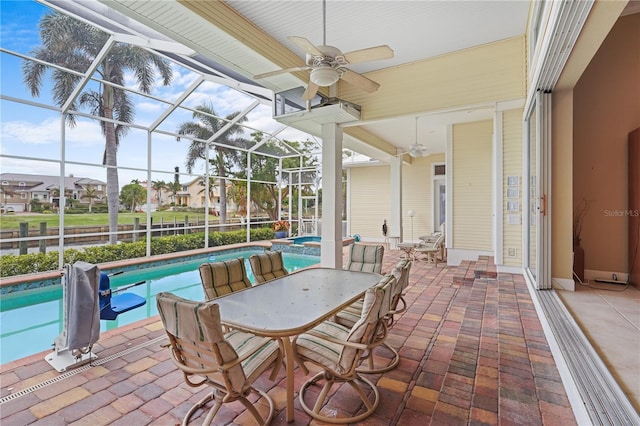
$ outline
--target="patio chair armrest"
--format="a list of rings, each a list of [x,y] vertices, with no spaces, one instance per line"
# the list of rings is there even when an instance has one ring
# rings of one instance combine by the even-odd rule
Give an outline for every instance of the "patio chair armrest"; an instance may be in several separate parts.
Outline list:
[[[327,341],[333,343],[348,347],[358,349],[365,350],[370,346],[365,344],[347,341],[335,338],[331,336],[326,336],[328,335],[320,333],[313,331],[315,330],[311,330],[305,333],[313,336]]]
[[[221,371],[219,366],[212,368],[206,368],[208,369],[200,368],[196,368],[190,367],[186,365],[176,356],[174,348],[172,347],[170,352],[171,358],[174,363],[183,373],[191,375],[204,375],[219,372]],[[205,380],[199,384],[204,383]]]

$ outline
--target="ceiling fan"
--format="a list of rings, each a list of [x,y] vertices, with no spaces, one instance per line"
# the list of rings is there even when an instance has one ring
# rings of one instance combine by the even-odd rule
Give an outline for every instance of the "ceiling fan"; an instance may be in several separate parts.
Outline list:
[[[426,156],[429,152],[428,148],[421,144],[417,144],[417,143],[410,146],[407,152],[411,157],[416,158]]]
[[[416,115],[415,120],[415,142],[409,147],[407,151],[400,154],[399,155],[409,154],[411,157],[416,158],[420,157],[427,156],[430,150],[424,145],[418,143],[418,118]]]
[[[288,38],[306,52],[306,65],[273,71],[253,76],[256,80],[285,73],[310,70],[310,80],[303,96],[303,100],[311,100],[316,94],[320,87],[329,87],[341,79],[369,93],[376,91],[379,87],[378,83],[348,68],[348,65],[376,60],[389,59],[395,55],[390,46],[384,45],[343,53],[336,47],[326,45],[326,0],[323,0],[323,45],[316,46],[304,37],[290,36]]]

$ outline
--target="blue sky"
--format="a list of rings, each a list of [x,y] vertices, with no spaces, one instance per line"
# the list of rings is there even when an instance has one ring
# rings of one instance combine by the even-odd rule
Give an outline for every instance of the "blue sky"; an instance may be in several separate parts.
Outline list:
[[[0,153],[6,155],[35,157],[46,160],[59,160],[63,151],[60,142],[61,120],[57,112],[0,99]],[[38,24],[42,16],[51,9],[32,1],[2,1],[0,3],[0,45],[5,49],[22,54],[27,54],[40,44]],[[65,174],[106,180],[105,170],[101,166],[104,140],[96,121],[79,118],[75,128],[65,127],[66,143],[64,154],[67,161],[91,164],[65,164]],[[22,66],[25,60],[6,53],[0,53],[0,91],[3,95],[37,103],[53,105],[48,73],[39,97],[33,99],[22,79]],[[178,165],[183,172],[188,141],[177,142],[174,137],[154,134],[151,152],[152,169],[167,173],[154,173],[151,179],[173,180],[173,169]],[[192,108],[210,101],[219,115],[224,116],[232,112],[242,110],[254,100],[232,89],[206,82],[184,102]],[[118,154],[119,167],[147,169],[147,131],[131,130],[126,138],[121,142]],[[55,162],[0,157],[0,172],[58,175],[61,166]],[[152,95],[172,101],[181,95],[198,75],[176,65],[173,69],[174,73],[172,86],[168,87],[156,85]],[[159,114],[167,108],[167,104],[132,94],[135,107],[135,124],[147,125],[155,121]],[[262,129],[267,132],[273,131],[282,126],[271,118],[271,109],[267,106],[260,106],[248,115],[248,124],[252,127]],[[174,133],[181,122],[192,120],[191,113],[184,109],[172,114],[159,128]],[[120,169],[120,186],[134,179],[146,180],[146,171]],[[292,140],[308,139],[306,135],[291,128],[278,136]],[[127,83],[127,87],[136,87],[131,77]],[[202,172],[205,166],[201,165],[194,171]],[[183,183],[191,179],[187,176],[182,176]],[[249,137],[250,130],[244,136]]]

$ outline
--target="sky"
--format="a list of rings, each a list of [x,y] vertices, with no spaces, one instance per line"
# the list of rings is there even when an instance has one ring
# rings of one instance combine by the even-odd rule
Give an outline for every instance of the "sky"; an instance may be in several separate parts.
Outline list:
[[[63,126],[58,112],[0,98],[0,172],[57,175],[62,171],[58,160],[64,156],[67,162],[64,166],[64,174],[92,178],[106,181],[106,171],[101,165],[105,140],[96,121],[78,117],[75,127],[64,126],[66,145],[62,147],[60,134]],[[149,155],[147,131],[132,129],[120,143],[118,154],[119,184],[123,186],[134,179],[147,180],[146,166],[150,155],[152,171],[152,180],[172,181],[175,166],[186,173],[185,160],[189,141],[184,139],[178,142],[174,136],[154,134]],[[42,16],[52,10],[34,1],[1,1],[0,2],[0,47],[26,56],[41,44],[38,25]],[[33,97],[23,81],[22,69],[25,59],[0,51],[0,93],[5,96],[46,105],[54,105],[51,92],[50,74],[46,75],[39,97]],[[204,103],[210,103],[220,117],[247,107],[254,99],[232,89],[206,82],[183,103],[193,108]],[[171,101],[177,99],[198,75],[174,63],[172,85],[167,87],[156,84],[151,95]],[[132,94],[135,112],[134,123],[145,126],[154,122],[159,115],[168,108],[168,104],[152,99]],[[271,107],[262,104],[248,115],[247,125],[271,133],[282,126],[271,118]],[[190,111],[181,110],[173,113],[161,124],[160,130],[175,132],[181,123],[193,120]],[[306,140],[309,136],[294,129],[287,129],[277,136],[289,140]],[[128,74],[126,87],[135,87],[135,80]],[[199,162],[194,172],[204,172],[204,162]],[[195,179],[195,177],[181,176],[182,183]],[[5,156],[33,157],[33,159],[9,158]],[[89,83],[88,88],[97,89],[97,83]],[[251,130],[247,130],[244,137],[248,138]]]

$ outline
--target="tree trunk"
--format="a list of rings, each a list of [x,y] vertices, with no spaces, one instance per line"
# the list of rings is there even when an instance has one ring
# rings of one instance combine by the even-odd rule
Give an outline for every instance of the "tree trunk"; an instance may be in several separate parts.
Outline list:
[[[227,215],[227,207],[226,180],[223,178],[226,177],[223,154],[220,149],[217,149],[218,171],[220,177],[219,182],[220,180],[220,231],[226,231]]]
[[[110,122],[105,122],[105,166],[107,166],[106,174],[107,178],[107,201],[109,221],[109,244],[117,244],[119,196],[119,188],[117,164],[117,149],[115,129],[114,123]],[[113,114],[112,109],[105,106],[104,111],[105,118],[113,119]]]

